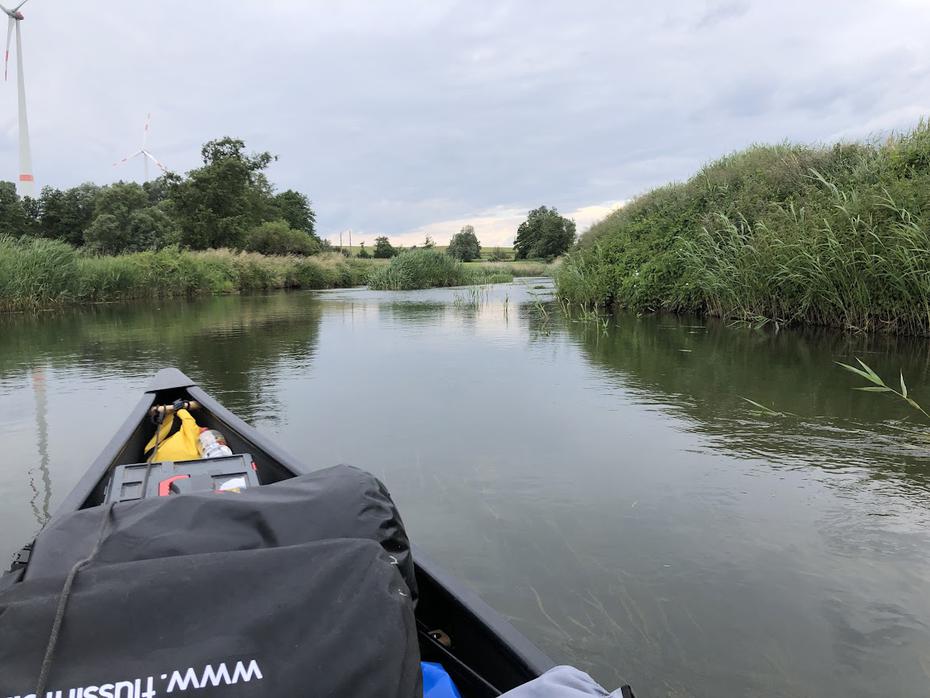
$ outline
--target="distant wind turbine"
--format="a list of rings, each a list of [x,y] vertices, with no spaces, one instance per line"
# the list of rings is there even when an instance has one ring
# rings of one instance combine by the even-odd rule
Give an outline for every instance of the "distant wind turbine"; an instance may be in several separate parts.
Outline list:
[[[114,167],[122,165],[137,157],[142,156],[144,167],[144,181],[148,181],[149,177],[148,163],[150,159],[162,172],[167,172],[166,167],[153,156],[146,148],[151,117],[150,112],[146,118],[143,134],[142,145],[140,149],[134,153],[125,157],[118,162],[114,163]]]
[[[18,93],[19,166],[18,191],[21,196],[35,196],[35,184],[33,175],[26,102],[21,31],[20,24],[24,17],[19,10],[29,0],[24,0],[12,10],[0,5],[0,9],[9,16],[8,32],[4,62],[4,81],[8,76],[8,67],[12,35],[15,24],[16,40]]]

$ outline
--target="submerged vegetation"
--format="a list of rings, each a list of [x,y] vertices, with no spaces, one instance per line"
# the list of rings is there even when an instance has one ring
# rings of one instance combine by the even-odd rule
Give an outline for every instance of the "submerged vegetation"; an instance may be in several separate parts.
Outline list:
[[[224,250],[182,251],[174,247],[115,256],[96,256],[83,252],[64,242],[39,238],[14,238],[0,235],[0,311],[42,308],[78,303],[147,298],[181,297],[289,288],[315,289],[356,286],[365,283],[374,263],[344,258],[334,253],[306,257],[292,256],[267,256],[255,253]]]
[[[930,125],[922,122],[914,131],[879,143],[845,143],[827,147],[785,145],[752,147],[708,165],[686,182],[659,188],[635,199],[589,229],[555,274],[561,299],[582,307],[623,307],[639,312],[662,311],[691,312],[758,323],[813,324],[860,330],[930,335]]]

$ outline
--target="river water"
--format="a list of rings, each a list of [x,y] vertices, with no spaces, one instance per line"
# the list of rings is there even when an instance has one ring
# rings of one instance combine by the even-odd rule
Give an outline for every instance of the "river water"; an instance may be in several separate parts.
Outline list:
[[[38,530],[121,422],[157,368],[177,365],[232,409],[315,467],[348,461],[382,477],[398,502],[414,541],[466,582],[557,661],[577,664],[611,687],[627,680],[644,696],[926,696],[930,690],[930,444],[914,415],[885,395],[853,392],[857,380],[832,364],[860,356],[888,378],[902,369],[913,394],[930,402],[930,355],[926,342],[823,333],[757,330],[686,318],[617,316],[607,326],[564,318],[557,310],[546,280],[528,279],[474,293],[460,288],[396,293],[361,289],[94,307],[30,316],[0,316],[0,431],[4,454],[0,478],[0,553],[5,557]],[[778,414],[762,413],[743,399],[759,401]]]

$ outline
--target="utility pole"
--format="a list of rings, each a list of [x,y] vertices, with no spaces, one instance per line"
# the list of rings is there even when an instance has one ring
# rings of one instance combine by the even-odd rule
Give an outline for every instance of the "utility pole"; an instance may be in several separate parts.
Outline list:
[[[352,244],[352,232],[350,228],[348,231],[349,243],[350,250],[351,252]]]
[[[339,236],[339,245],[341,251],[343,247],[343,233],[344,232],[340,231]]]

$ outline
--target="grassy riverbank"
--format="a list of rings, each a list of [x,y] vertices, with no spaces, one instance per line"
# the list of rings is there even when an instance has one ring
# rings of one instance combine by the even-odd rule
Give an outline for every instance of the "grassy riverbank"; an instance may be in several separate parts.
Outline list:
[[[588,230],[556,274],[559,294],[566,303],[578,306],[624,307],[641,312],[655,311],[694,312],[755,322],[802,323],[872,331],[930,335],[930,126],[922,124],[912,132],[877,143],[813,147],[788,145],[751,147],[706,166],[687,182],[669,185],[639,197]]]
[[[312,257],[272,256],[224,250],[188,252],[170,248],[155,252],[144,252],[115,256],[94,256],[83,253],[63,242],[45,239],[0,237],[0,311],[45,308],[71,304],[146,298],[182,297],[291,288],[317,289],[355,286],[365,284],[372,270],[380,266],[373,260],[344,259],[340,254],[317,255]]]
[[[16,238],[0,236],[0,312],[58,307],[71,304],[105,302],[149,298],[189,297],[282,289],[320,289],[359,286],[371,282],[373,288],[390,290],[507,282],[518,276],[550,275],[552,265],[524,262],[460,263],[443,253],[432,250],[413,250],[390,260],[347,258],[337,253],[320,254],[311,257],[273,256],[227,250],[181,251],[175,248],[113,256],[95,256],[60,241],[38,238]]]
[[[477,261],[464,263],[467,269],[476,269],[488,274],[501,273],[508,274],[514,277],[533,277],[552,276],[560,263],[560,259],[554,262],[548,263],[541,261]]]

